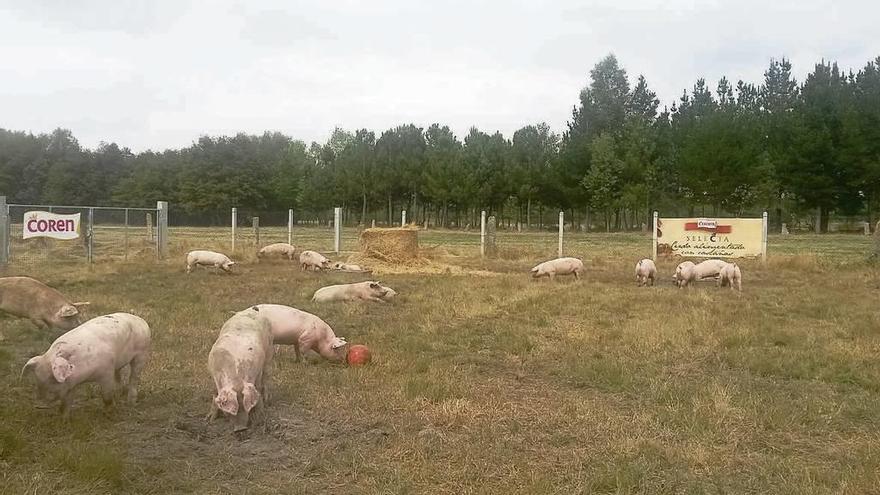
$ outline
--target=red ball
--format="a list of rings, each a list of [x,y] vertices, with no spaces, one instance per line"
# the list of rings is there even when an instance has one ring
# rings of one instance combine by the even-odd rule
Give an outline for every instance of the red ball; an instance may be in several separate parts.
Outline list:
[[[371,359],[371,354],[369,349],[364,345],[352,345],[347,354],[347,363],[351,366],[361,366],[369,363]]]

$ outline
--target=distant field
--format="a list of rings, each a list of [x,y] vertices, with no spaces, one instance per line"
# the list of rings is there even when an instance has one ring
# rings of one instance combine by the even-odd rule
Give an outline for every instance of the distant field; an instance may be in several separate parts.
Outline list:
[[[31,379],[17,380],[26,358],[44,351],[58,334],[39,331],[24,320],[0,318],[0,461],[1,493],[335,493],[523,493],[679,494],[686,493],[877,494],[880,473],[880,269],[865,262],[873,240],[856,234],[771,236],[769,262],[743,261],[744,292],[741,296],[703,282],[692,290],[678,290],[669,284],[674,262],[660,262],[661,279],[657,288],[636,288],[632,271],[635,260],[651,253],[647,234],[568,234],[565,253],[586,258],[587,275],[583,281],[531,282],[526,272],[536,262],[556,254],[556,233],[499,234],[500,258],[480,260],[478,233],[422,231],[421,244],[434,263],[460,269],[453,274],[379,273],[382,280],[402,294],[393,304],[314,304],[309,297],[319,286],[363,279],[355,275],[302,273],[294,263],[254,263],[247,238],[241,241],[237,274],[224,275],[205,270],[183,275],[182,252],[197,247],[228,248],[226,230],[173,228],[171,260],[109,263],[118,246],[118,233],[95,238],[106,256],[90,268],[83,264],[18,263],[6,271],[38,276],[77,300],[91,300],[90,316],[128,309],[148,319],[154,331],[153,357],[143,376],[140,405],[103,412],[97,389],[81,388],[69,425],[61,422],[55,410],[34,409]],[[229,310],[269,302],[288,304],[318,314],[351,342],[370,345],[376,360],[359,370],[320,362],[294,363],[290,351],[275,356],[273,402],[243,438],[234,437],[227,422],[205,423],[213,387],[206,369],[207,354]],[[326,252],[332,249],[331,230],[310,228],[295,231],[294,244]],[[356,249],[356,230],[345,229],[343,258]],[[261,237],[267,242],[286,241],[286,229],[270,229]]]

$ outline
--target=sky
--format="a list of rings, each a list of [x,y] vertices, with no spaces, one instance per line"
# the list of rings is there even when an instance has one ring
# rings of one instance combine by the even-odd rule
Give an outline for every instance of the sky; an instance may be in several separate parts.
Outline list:
[[[633,82],[642,73],[663,104],[670,105],[701,76],[713,87],[720,77],[758,83],[772,58],[789,58],[799,82],[822,59],[837,61],[843,69],[859,69],[880,55],[880,1],[839,0],[687,1],[682,0],[594,1],[346,1],[176,1],[81,0],[76,2],[0,0],[0,128],[41,133],[60,127],[69,128],[83,145],[92,149],[102,142],[115,142],[136,151],[186,147],[200,136],[278,131],[307,142],[325,142],[335,127],[381,131],[400,125],[442,123],[462,138],[471,126],[509,136],[525,125],[544,122],[561,134],[594,65],[609,53],[615,54]]]

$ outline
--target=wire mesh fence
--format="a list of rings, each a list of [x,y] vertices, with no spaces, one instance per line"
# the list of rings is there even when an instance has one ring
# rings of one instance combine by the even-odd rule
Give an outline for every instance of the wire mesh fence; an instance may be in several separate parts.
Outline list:
[[[0,207],[6,211],[3,217],[5,234],[2,238],[6,262],[23,265],[46,263],[98,263],[120,261],[153,260],[159,258],[158,243],[159,236],[157,209],[143,208],[35,205],[8,204],[3,203]],[[78,221],[71,220],[71,225],[78,225],[72,239],[62,239],[39,235],[31,237],[36,226],[47,225],[41,218],[46,213],[56,215],[78,215]]]

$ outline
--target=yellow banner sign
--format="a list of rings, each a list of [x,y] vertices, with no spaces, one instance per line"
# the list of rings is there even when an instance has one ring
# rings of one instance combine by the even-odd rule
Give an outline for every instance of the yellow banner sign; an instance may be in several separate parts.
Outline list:
[[[737,258],[766,256],[766,218],[657,218],[655,232],[655,256],[671,256],[717,258]]]

